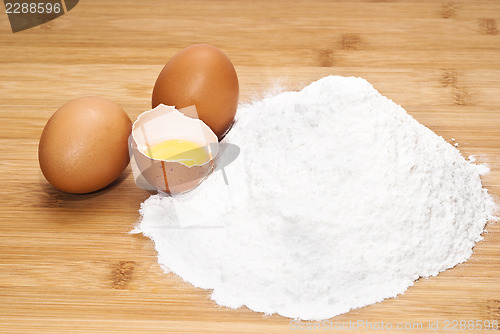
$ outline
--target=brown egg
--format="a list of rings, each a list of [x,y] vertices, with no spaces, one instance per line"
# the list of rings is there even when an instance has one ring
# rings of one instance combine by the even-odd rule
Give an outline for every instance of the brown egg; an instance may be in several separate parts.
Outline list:
[[[53,114],[47,123],[41,135],[39,146],[39,164],[45,178],[55,187],[63,191],[71,193],[86,193],[98,190],[108,185],[119,177],[129,163],[128,142],[132,124],[130,119],[121,107],[106,99],[99,97],[83,97],[71,101],[65,104]]]
[[[236,72],[229,58],[221,51],[214,46],[203,44],[197,44],[189,47],[176,54],[165,66],[158,77],[153,90],[152,99],[153,108],[160,104],[170,105],[180,109],[194,105],[200,119],[207,124],[220,139],[225,135],[233,123],[237,108],[239,93],[239,85]],[[194,117],[186,112],[187,116]]]

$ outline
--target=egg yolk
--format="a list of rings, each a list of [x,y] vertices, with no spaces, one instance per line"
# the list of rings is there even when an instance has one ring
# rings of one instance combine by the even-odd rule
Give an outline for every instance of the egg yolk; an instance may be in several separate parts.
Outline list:
[[[196,165],[201,165],[209,161],[211,157],[206,148],[197,143],[187,140],[172,139],[160,142],[153,145],[144,153],[153,159],[175,161],[182,163],[189,167]]]

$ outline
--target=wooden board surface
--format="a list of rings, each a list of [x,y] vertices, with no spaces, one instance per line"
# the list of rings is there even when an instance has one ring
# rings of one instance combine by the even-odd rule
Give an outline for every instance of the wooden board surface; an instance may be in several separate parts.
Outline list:
[[[44,124],[55,110],[70,99],[88,95],[101,95],[120,104],[132,119],[150,107],[151,90],[157,75],[167,60],[179,50],[193,43],[211,43],[224,50],[234,63],[240,80],[241,102],[249,102],[276,88],[298,90],[312,81],[330,74],[361,76],[367,79],[383,94],[400,104],[418,120],[449,141],[455,138],[464,157],[474,153],[480,162],[490,165],[491,173],[483,178],[484,184],[500,203],[500,1],[185,1],[86,0],[81,2],[67,14],[45,24],[22,32],[12,34],[6,13],[0,14],[0,192],[0,333],[302,333],[284,317],[266,316],[245,309],[233,310],[220,307],[210,300],[208,291],[197,289],[171,274],[164,274],[157,263],[154,248],[150,240],[142,236],[128,234],[138,218],[138,207],[150,194],[135,187],[129,167],[117,182],[103,191],[86,195],[68,195],[55,190],[45,181],[38,167],[37,145]],[[362,321],[398,325],[424,324],[422,330],[404,330],[399,332],[436,332],[427,327],[438,322],[439,332],[445,332],[445,320],[500,320],[500,227],[490,223],[484,240],[477,245],[471,260],[434,278],[423,279],[401,296],[333,318],[332,324]],[[343,331],[330,327],[318,332],[367,332],[367,327],[359,324]],[[453,332],[487,333],[482,330]]]

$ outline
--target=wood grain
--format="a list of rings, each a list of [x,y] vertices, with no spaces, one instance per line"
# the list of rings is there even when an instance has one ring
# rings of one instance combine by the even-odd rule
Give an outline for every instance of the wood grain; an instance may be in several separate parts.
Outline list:
[[[297,90],[328,74],[363,76],[383,94],[400,104],[419,121],[449,141],[454,137],[464,155],[476,154],[479,163],[488,163],[492,172],[483,178],[484,184],[500,203],[500,1],[459,1],[177,1],[83,0],[69,13],[44,25],[13,34],[5,13],[0,14],[0,179],[0,333],[298,333],[286,318],[255,313],[245,308],[233,310],[217,306],[210,298],[210,292],[195,288],[171,274],[164,274],[157,263],[153,246],[148,238],[128,233],[137,221],[139,204],[151,194],[135,187],[130,169],[113,185],[96,193],[78,196],[61,193],[47,184],[38,167],[37,144],[45,122],[56,109],[68,100],[85,95],[102,95],[120,104],[132,119],[150,107],[151,90],[157,75],[166,61],[179,50],[193,43],[211,43],[224,50],[234,63],[240,80],[241,102],[262,98],[268,91]],[[335,324],[362,320],[374,323],[408,324],[422,323],[424,328],[401,331],[429,333],[444,332],[444,320],[500,320],[500,227],[490,222],[483,241],[478,244],[470,261],[430,279],[421,279],[402,296],[330,319]],[[366,327],[329,332],[371,332]],[[439,331],[430,330],[427,324],[439,321]],[[458,332],[482,333],[491,331],[466,330]]]

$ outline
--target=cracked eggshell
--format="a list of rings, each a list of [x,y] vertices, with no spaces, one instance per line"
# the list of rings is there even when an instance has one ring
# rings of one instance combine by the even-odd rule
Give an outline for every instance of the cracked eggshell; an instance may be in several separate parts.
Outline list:
[[[139,115],[132,128],[132,133],[129,140],[129,148],[132,160],[134,175],[137,186],[151,190],[158,190],[170,194],[179,194],[193,189],[205,179],[211,171],[214,165],[214,161],[219,149],[217,137],[211,129],[199,119],[194,119],[186,116],[173,107],[160,104],[155,108]],[[203,164],[189,167],[182,163],[174,161],[154,159],[145,154],[152,145],[171,139],[180,139],[192,141],[207,149],[210,160]]]

